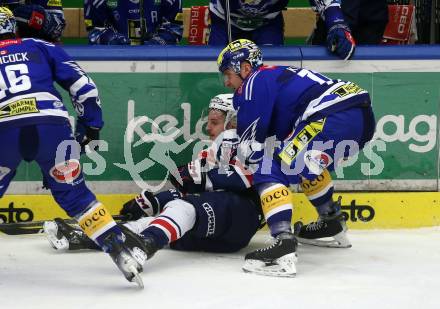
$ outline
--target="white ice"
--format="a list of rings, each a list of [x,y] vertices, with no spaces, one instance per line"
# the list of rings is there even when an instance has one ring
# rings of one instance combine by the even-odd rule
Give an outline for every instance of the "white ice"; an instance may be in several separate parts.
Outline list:
[[[158,252],[145,266],[143,277],[145,289],[141,290],[124,279],[107,255],[99,252],[58,252],[52,249],[43,235],[12,236],[0,235],[0,308],[118,308],[122,309],[143,308],[159,309],[164,308],[223,308],[263,308],[267,309],[344,308],[357,309],[400,308],[440,308],[440,227],[412,230],[349,231],[353,245],[352,249],[335,249],[304,246],[299,247],[298,273],[296,278],[275,278],[243,273],[241,269],[244,253],[263,245],[267,235],[263,232],[258,233],[248,248],[236,254],[218,254],[178,252],[166,249]]]

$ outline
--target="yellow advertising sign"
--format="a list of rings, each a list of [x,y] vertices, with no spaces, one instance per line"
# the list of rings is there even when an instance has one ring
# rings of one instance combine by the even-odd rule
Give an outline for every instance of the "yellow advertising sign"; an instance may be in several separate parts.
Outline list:
[[[413,228],[435,226],[440,226],[440,192],[390,192],[388,193],[335,193],[334,197],[342,196],[342,210],[346,215],[349,228],[354,229],[388,229]],[[67,218],[65,212],[58,206],[50,195],[5,195],[0,201],[0,221],[11,222],[27,221],[48,220],[58,217]],[[294,206],[293,222],[300,221],[307,223],[317,218],[316,212],[303,193],[294,193],[292,198]],[[113,195],[98,195],[99,201],[106,205],[107,209],[114,215],[118,214],[124,203],[135,196],[132,194],[117,194]]]

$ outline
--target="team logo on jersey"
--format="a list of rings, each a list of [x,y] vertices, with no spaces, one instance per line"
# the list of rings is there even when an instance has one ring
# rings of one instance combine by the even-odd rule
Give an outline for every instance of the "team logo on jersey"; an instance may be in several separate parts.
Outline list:
[[[63,103],[60,101],[56,101],[53,103],[53,107],[56,108],[61,108],[63,107]]]
[[[351,94],[358,94],[365,90],[363,89],[359,86],[353,83],[347,83],[337,88],[330,93],[335,94],[339,96],[340,97],[344,97]]]
[[[27,99],[22,99],[8,104],[0,108],[0,119],[15,116],[34,113],[39,113],[39,111],[37,107],[37,103],[35,98],[25,98]]]
[[[311,150],[306,152],[305,151],[304,158],[305,164],[309,169],[309,171],[316,175],[318,175],[322,174],[325,169],[330,165],[333,163],[333,159],[326,153],[318,150]]]
[[[209,203],[203,203],[202,206],[204,209],[207,215],[207,222],[208,222],[206,234],[207,237],[210,236],[214,235],[215,231],[215,213],[212,207]]]
[[[293,161],[297,156],[299,152],[305,148],[323,129],[325,122],[325,118],[308,124],[293,137],[292,140],[285,145],[283,149],[280,153],[279,156],[283,162],[290,166]]]
[[[108,1],[107,2],[107,7],[113,9],[115,9],[117,7],[118,3],[118,1],[116,0],[110,0]]]
[[[263,145],[256,140],[256,129],[258,122],[260,118],[258,118],[252,122],[245,131],[241,134],[238,148],[240,148],[238,152],[242,157],[238,159],[246,164],[246,166],[257,163],[262,159],[262,154],[256,158],[255,154],[263,149]]]
[[[50,170],[49,174],[54,178],[56,182],[61,183],[67,183],[71,184],[76,179],[80,176],[81,172],[81,166],[79,161],[75,159],[71,159],[71,160],[66,161],[56,165],[50,169]]]
[[[47,6],[56,6],[61,7],[62,5],[62,1],[60,0],[50,0],[47,2]]]
[[[243,2],[247,4],[253,5],[257,5],[263,0],[244,0]]]

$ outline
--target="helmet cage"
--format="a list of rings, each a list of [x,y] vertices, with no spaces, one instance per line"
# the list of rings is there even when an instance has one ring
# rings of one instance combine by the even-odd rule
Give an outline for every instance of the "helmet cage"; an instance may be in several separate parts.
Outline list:
[[[217,110],[221,111],[225,114],[225,118],[224,129],[226,129],[229,123],[232,123],[235,127],[236,116],[236,112],[233,106],[232,97],[233,99],[233,94],[221,94],[212,98],[209,104],[209,111],[212,110]]]

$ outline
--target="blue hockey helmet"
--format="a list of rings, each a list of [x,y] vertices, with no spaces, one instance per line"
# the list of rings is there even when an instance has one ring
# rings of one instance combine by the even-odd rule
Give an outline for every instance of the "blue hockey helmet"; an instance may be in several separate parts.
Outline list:
[[[218,57],[217,62],[218,67],[219,71],[223,73],[227,69],[232,69],[236,74],[240,74],[241,63],[245,61],[249,62],[254,70],[260,67],[263,63],[262,51],[255,43],[249,40],[245,39],[238,39],[228,44],[221,52]]]
[[[0,7],[0,34],[13,33],[15,33],[16,25],[16,20],[11,10],[6,7]]]

